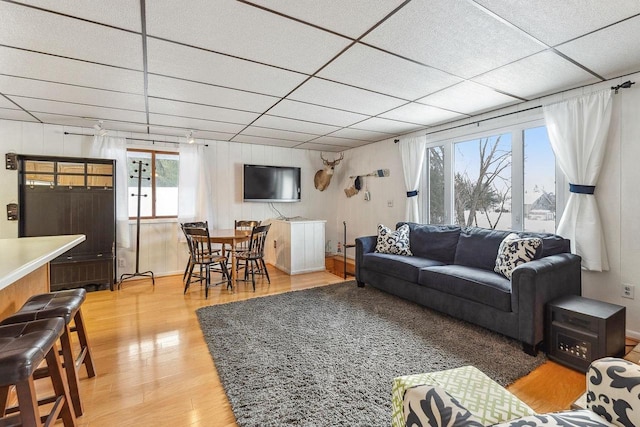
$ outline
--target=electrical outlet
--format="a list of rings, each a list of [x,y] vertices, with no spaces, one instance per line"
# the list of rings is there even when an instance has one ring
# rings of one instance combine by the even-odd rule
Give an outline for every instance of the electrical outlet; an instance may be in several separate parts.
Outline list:
[[[122,267],[121,268],[125,267],[125,259],[123,258],[119,258],[118,261],[118,267]]]
[[[388,200],[387,202],[387,206],[389,207],[393,207],[393,200]]]
[[[277,240],[273,240],[273,247],[274,249],[277,248]]]
[[[634,299],[635,293],[635,285],[629,284],[622,284],[622,293],[621,295],[623,298]]]

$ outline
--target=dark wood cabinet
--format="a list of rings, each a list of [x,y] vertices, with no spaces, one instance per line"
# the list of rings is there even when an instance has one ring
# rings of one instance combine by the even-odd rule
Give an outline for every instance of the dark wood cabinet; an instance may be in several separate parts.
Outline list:
[[[91,285],[107,286],[112,289],[115,282],[116,237],[115,222],[115,160],[37,156],[19,155],[18,160],[19,190],[19,237],[41,236],[65,234],[85,234],[87,240],[50,263],[50,284],[53,291]]]

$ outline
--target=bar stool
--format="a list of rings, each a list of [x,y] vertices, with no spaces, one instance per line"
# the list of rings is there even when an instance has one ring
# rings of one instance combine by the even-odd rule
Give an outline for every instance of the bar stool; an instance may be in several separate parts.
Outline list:
[[[64,427],[76,427],[76,419],[70,404],[69,392],[57,352],[56,342],[64,331],[65,323],[60,317],[29,322],[0,326],[0,425],[42,426],[34,380],[49,377],[53,385],[55,396],[45,402],[54,402],[52,409],[46,416],[45,425],[52,425],[59,416],[63,419]],[[15,409],[6,407],[10,387],[15,385],[18,399],[18,405]],[[37,367],[46,359],[46,367],[41,368]]]
[[[0,322],[0,325],[5,325],[43,319],[61,317],[65,322],[64,330],[60,338],[63,358],[63,364],[68,380],[70,395],[76,417],[82,416],[83,412],[80,396],[78,372],[83,363],[90,378],[95,376],[95,370],[80,308],[86,297],[86,289],[80,288],[78,289],[61,291],[36,295],[28,299],[26,303],[14,314]],[[80,353],[74,357],[70,336],[71,332],[77,332],[80,345]],[[74,326],[70,326],[72,318]]]

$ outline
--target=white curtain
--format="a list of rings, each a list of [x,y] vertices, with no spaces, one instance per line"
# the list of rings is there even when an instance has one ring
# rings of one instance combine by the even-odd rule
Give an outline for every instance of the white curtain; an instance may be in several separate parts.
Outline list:
[[[123,248],[130,248],[130,243],[129,221],[128,208],[128,177],[127,158],[126,139],[121,137],[99,136],[95,135],[91,148],[91,157],[116,160],[115,182],[116,184],[116,232],[117,246]]]
[[[582,268],[591,271],[608,271],[609,265],[603,232],[596,199],[593,194],[603,162],[606,150],[607,137],[611,119],[612,107],[611,91],[607,90],[563,102],[543,107],[544,115],[551,144],[560,167],[570,183],[570,196],[558,227],[557,233],[571,240],[573,251],[582,257]]]
[[[205,154],[205,146],[198,144],[180,144],[179,152],[180,156],[179,184],[178,197],[178,219],[179,223],[196,221],[209,221],[210,228],[213,223],[213,198],[209,176],[209,169]],[[177,234],[182,241],[182,232]]]
[[[399,146],[403,168],[405,185],[407,194],[405,221],[419,222],[420,217],[420,213],[417,194],[425,157],[426,143],[426,136],[406,138],[399,142]]]

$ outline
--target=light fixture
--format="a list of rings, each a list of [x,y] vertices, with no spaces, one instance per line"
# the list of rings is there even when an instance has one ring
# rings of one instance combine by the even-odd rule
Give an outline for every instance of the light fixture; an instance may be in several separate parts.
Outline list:
[[[190,130],[187,134],[187,141],[190,145],[191,144],[195,143],[195,137],[193,136],[195,132],[194,130]]]
[[[101,120],[99,120],[98,123],[94,124],[93,127],[96,130],[95,135],[103,137],[101,136],[103,136],[107,135],[109,131],[104,128],[104,122]]]

